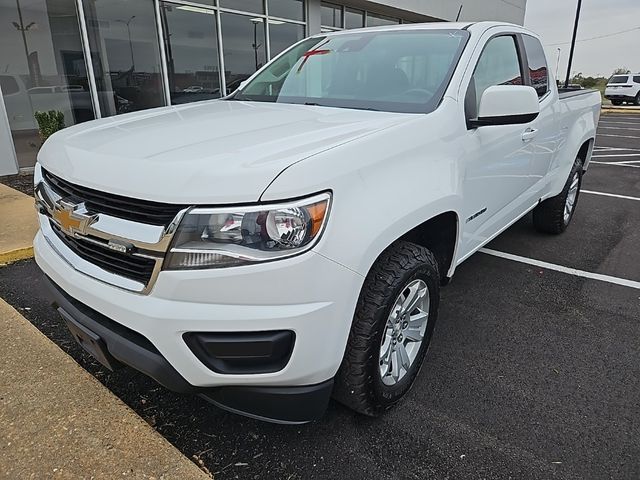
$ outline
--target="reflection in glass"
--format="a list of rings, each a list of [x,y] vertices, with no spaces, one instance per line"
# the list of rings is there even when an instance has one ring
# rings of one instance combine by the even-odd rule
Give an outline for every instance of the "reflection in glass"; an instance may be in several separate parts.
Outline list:
[[[88,33],[102,116],[107,116],[165,105],[162,84],[158,36],[153,0],[83,0]]]
[[[278,17],[302,21],[304,20],[304,0],[268,0],[269,16]]]
[[[263,0],[219,0],[220,7],[227,8],[235,10],[255,13],[264,14],[264,7]]]
[[[266,63],[266,39],[264,19],[259,17],[254,17],[222,12],[221,17],[221,25],[224,42],[224,57],[227,92],[232,92],[237,89],[240,83],[247,78]]]
[[[271,58],[274,57],[295,43],[304,38],[305,34],[305,29],[303,25],[280,22],[275,20],[270,19],[269,21]]]
[[[335,28],[342,28],[342,6],[333,4],[322,2],[321,7],[321,25],[323,26]]]
[[[178,5],[162,2],[161,11],[165,34],[167,65],[172,105],[208,99],[220,97],[220,84],[215,15],[215,11],[202,8]]]
[[[41,143],[37,131],[38,126],[34,118],[34,111],[56,110],[63,112],[66,126],[93,119],[93,110],[78,26],[78,19],[74,0],[0,0],[0,84],[20,167],[34,167],[37,152]]]
[[[524,42],[526,52],[527,52],[528,63],[532,85],[536,90],[541,99],[549,90],[549,80],[548,67],[544,50],[539,40],[528,35],[523,35],[522,38]]]
[[[401,24],[399,19],[382,15],[370,13],[367,13],[367,27],[381,26],[394,25]]]
[[[364,27],[364,11],[349,8],[345,8],[345,28],[349,29],[360,28]]]

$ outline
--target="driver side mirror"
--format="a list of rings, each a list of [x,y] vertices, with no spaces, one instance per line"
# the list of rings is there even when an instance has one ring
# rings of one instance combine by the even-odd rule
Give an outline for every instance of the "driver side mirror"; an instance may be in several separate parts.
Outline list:
[[[468,124],[470,129],[488,126],[514,125],[530,123],[538,117],[540,113],[540,108],[539,99],[536,91],[533,87],[516,85],[503,85],[501,86],[492,86],[486,89],[481,98],[479,109],[478,118],[468,120]]]

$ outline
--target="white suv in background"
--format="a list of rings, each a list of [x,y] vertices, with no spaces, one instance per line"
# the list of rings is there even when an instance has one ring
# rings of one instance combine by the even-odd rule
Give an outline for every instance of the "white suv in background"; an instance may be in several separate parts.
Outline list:
[[[623,102],[630,102],[637,106],[640,106],[640,74],[626,74],[622,75],[614,75],[609,81],[605,93],[605,97],[617,106],[622,105]]]

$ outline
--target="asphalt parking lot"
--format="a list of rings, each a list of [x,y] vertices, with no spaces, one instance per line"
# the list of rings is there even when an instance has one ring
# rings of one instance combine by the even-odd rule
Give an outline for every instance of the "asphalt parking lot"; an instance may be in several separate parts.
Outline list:
[[[200,399],[175,395],[130,369],[108,372],[77,347],[47,302],[34,261],[25,261],[0,269],[0,295],[137,412],[187,456],[202,464],[218,478],[258,478],[297,479],[320,478],[382,479],[393,478],[640,478],[640,229],[640,115],[610,114],[602,118],[593,162],[584,181],[574,222],[563,236],[555,237],[535,233],[528,215],[460,267],[451,285],[444,289],[439,322],[426,363],[406,401],[382,419],[361,418],[334,402],[322,421],[300,427],[267,424],[220,411]]]

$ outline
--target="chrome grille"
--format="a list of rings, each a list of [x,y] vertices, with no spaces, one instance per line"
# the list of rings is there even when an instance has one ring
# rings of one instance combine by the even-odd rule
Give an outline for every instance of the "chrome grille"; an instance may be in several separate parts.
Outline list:
[[[79,257],[109,272],[141,283],[147,285],[153,276],[156,260],[149,258],[123,253],[110,249],[106,244],[102,245],[99,241],[95,240],[91,241],[90,240],[66,235],[54,222],[50,220],[50,225],[57,236],[64,244],[68,248]]]

